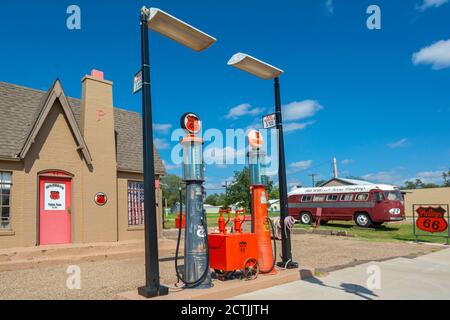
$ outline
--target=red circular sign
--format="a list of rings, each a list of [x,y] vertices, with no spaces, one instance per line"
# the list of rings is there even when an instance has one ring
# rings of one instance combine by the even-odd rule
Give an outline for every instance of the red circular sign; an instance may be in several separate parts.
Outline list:
[[[261,132],[257,130],[251,130],[248,134],[248,139],[250,146],[252,146],[254,148],[260,148],[263,144],[263,138]]]
[[[181,126],[187,133],[194,134],[201,132],[202,124],[200,119],[196,114],[192,113],[187,113],[182,116],[181,121]]]
[[[96,204],[100,206],[104,206],[107,202],[107,195],[104,193],[97,193],[94,200]]]

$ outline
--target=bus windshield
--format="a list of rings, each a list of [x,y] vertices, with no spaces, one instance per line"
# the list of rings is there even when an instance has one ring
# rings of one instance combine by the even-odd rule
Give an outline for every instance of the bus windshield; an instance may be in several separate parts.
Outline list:
[[[385,196],[387,200],[394,201],[403,201],[402,196],[400,191],[384,191]]]

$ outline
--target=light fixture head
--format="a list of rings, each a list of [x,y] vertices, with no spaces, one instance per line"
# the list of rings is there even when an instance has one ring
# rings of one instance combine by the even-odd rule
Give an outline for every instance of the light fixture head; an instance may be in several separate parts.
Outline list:
[[[279,77],[284,71],[271,65],[249,55],[244,53],[237,53],[229,60],[228,65],[232,66],[247,72],[265,80],[273,79]]]
[[[195,51],[202,51],[208,48],[217,41],[215,38],[186,23],[171,15],[157,8],[151,8],[147,10],[148,20],[148,27],[152,30],[161,34]]]

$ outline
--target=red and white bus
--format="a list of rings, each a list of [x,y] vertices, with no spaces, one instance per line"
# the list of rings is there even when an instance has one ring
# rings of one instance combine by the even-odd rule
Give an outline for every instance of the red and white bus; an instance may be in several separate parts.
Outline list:
[[[320,220],[324,224],[330,221],[354,221],[358,226],[362,227],[379,226],[386,222],[400,221],[405,219],[404,199],[399,189],[393,186],[387,185],[371,185],[346,186],[321,187],[317,188],[298,188],[289,193],[288,203],[289,215],[297,219],[303,224],[310,224],[316,220],[318,209],[322,209]]]

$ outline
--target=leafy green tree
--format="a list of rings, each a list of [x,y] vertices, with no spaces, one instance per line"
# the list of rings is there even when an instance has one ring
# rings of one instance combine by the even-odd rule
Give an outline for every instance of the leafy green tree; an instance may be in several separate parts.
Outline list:
[[[173,207],[175,204],[179,202],[179,187],[182,183],[182,178],[176,175],[171,174],[167,174],[161,178],[161,185],[164,199],[167,199],[167,204],[169,208]]]
[[[280,198],[279,187],[275,186],[274,186],[269,194],[269,198],[272,200],[278,200]]]
[[[224,193],[223,194],[219,194],[215,193],[208,196],[207,197],[205,201],[205,203],[213,206],[222,206],[222,207],[226,205],[226,197]]]
[[[234,171],[234,178],[228,189],[227,201],[227,205],[237,204],[237,205],[247,209],[250,207],[249,202],[249,170],[247,166],[241,171]]]
[[[444,181],[443,187],[450,187],[450,170],[447,172],[443,172],[442,176]]]

